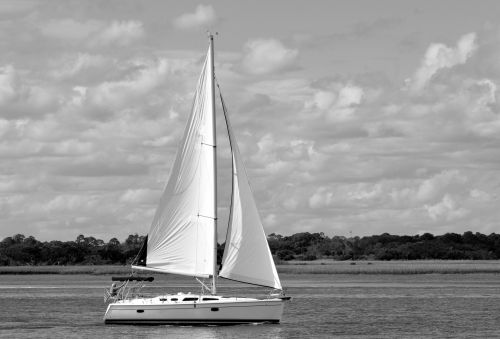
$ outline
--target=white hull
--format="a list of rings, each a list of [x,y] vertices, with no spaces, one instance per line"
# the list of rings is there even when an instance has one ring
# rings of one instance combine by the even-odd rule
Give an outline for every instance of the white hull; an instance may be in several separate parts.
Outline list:
[[[187,324],[210,325],[216,324],[220,325],[254,323],[279,323],[283,312],[284,302],[287,298],[280,298],[264,299],[224,297],[207,295],[180,294],[156,297],[117,301],[108,305],[104,318],[105,324]]]

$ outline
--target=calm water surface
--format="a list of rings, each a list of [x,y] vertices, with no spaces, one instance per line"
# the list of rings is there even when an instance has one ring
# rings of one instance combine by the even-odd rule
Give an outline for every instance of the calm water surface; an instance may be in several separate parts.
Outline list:
[[[426,275],[282,275],[282,282],[294,300],[286,304],[281,325],[245,325],[222,327],[200,327],[104,325],[102,319],[105,309],[103,302],[103,291],[110,283],[110,276],[90,275],[0,275],[0,338],[224,338],[500,338],[500,274],[430,274]],[[190,279],[168,276],[156,276],[156,280],[148,291],[154,293],[199,291],[198,285]],[[259,289],[223,281],[219,289],[221,294],[228,295],[244,293],[251,296],[259,294]]]

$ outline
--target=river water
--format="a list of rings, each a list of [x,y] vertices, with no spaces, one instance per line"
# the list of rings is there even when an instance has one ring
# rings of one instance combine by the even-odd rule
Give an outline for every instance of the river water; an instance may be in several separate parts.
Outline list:
[[[282,322],[278,325],[247,325],[212,327],[104,325],[102,319],[105,309],[103,302],[103,290],[110,285],[110,276],[100,275],[0,275],[0,338],[224,338],[500,338],[500,274],[467,274],[371,275],[306,274],[281,276],[283,285],[287,287],[287,294],[293,297],[292,301],[286,304]],[[199,291],[198,284],[187,278],[159,275],[148,291],[154,293]],[[222,295],[245,294],[251,296],[258,295],[260,289],[225,281],[219,288]]]

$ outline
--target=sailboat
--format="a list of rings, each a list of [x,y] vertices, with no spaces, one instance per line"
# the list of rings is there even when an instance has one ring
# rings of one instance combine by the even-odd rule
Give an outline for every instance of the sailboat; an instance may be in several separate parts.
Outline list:
[[[120,286],[113,285],[106,293],[105,300],[110,301],[104,316],[105,324],[192,324],[213,325],[255,323],[277,323],[281,321],[285,301],[290,299],[284,293],[251,190],[244,165],[235,139],[221,92],[220,97],[227,129],[232,159],[232,189],[229,219],[221,270],[217,266],[217,165],[214,54],[213,34],[209,34],[209,47],[197,85],[191,113],[166,186],[161,198],[146,239],[138,255],[132,264],[132,269],[174,274],[195,277],[202,286],[202,292],[169,294],[152,297],[143,297],[136,291],[153,278],[144,278],[136,275],[112,279],[121,282]],[[271,292],[262,298],[217,295],[217,281],[218,277],[241,282],[271,288]],[[210,279],[212,283],[205,284],[201,279]]]

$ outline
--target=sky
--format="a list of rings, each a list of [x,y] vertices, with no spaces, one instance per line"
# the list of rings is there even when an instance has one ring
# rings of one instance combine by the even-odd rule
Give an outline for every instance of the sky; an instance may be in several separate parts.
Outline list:
[[[4,0],[0,2],[0,239],[19,233],[42,240],[74,240],[80,233],[107,241],[114,236],[121,240],[134,233],[146,234],[168,176],[192,103],[195,86],[208,47],[207,30],[215,33],[215,69],[267,234],[290,235],[299,232],[323,232],[329,236],[360,236],[385,233],[397,234],[499,232],[500,140],[499,84],[500,80],[500,1],[432,1],[369,0],[337,1],[158,1],[105,0],[83,1],[42,1]],[[227,141],[219,127],[220,184],[219,237],[223,238],[229,192]]]

